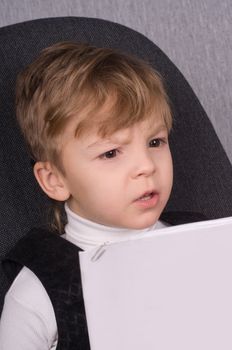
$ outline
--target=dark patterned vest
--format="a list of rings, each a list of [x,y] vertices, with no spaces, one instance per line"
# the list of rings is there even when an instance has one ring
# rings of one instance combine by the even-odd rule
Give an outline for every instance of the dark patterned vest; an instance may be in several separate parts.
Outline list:
[[[11,283],[24,265],[32,270],[42,283],[45,288],[53,306],[57,322],[58,338],[57,350],[90,350],[82,291],[78,252],[82,250],[64,239],[57,234],[44,229],[33,229],[25,237],[20,240],[7,256],[3,263],[3,267]]]
[[[3,262],[3,267],[11,283],[24,265],[27,267],[39,278],[46,290],[52,303],[56,317],[58,333],[58,341],[57,350],[88,350],[90,349],[81,283],[81,278],[78,253],[81,249],[59,236],[58,234],[50,232],[45,229],[40,228],[31,230],[25,237],[21,239],[5,258]],[[207,220],[203,215],[192,213],[169,212],[163,214],[160,219],[172,225],[175,225],[204,220]]]

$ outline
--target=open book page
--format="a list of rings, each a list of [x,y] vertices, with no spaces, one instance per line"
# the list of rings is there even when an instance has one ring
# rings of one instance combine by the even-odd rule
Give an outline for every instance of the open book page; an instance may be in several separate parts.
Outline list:
[[[165,228],[151,232],[132,240],[102,246],[89,251],[81,252],[80,257],[83,291],[91,346],[91,350],[214,350],[232,350],[232,217],[215,220],[195,223]]]

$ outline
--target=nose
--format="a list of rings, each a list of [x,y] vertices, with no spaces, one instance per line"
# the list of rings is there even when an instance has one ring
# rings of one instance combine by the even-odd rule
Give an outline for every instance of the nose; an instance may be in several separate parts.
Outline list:
[[[155,173],[156,169],[156,166],[155,161],[151,156],[148,151],[144,152],[141,152],[136,155],[134,160],[134,164],[132,173],[132,177],[135,178],[143,176],[146,177],[150,176]]]

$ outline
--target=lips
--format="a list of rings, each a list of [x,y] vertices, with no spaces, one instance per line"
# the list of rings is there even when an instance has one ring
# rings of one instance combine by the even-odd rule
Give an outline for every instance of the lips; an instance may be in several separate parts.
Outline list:
[[[153,191],[148,191],[144,193],[139,197],[135,200],[135,204],[140,207],[143,208],[147,209],[155,207],[157,203],[159,198],[159,194],[157,192]]]
[[[136,201],[141,200],[145,200],[143,201],[148,200],[150,199],[150,198],[154,196],[155,192],[156,191],[150,190],[152,191],[147,191],[142,194],[141,196],[136,199]]]
[[[145,201],[151,199],[154,194],[154,192],[152,191],[150,192],[145,192],[142,196],[137,199],[137,200],[141,200]]]

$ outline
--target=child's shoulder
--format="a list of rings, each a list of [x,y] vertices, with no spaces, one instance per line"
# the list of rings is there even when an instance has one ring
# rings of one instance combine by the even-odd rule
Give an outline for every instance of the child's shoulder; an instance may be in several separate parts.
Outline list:
[[[31,270],[24,266],[15,279],[7,293],[5,299],[5,303],[9,303],[16,304],[21,308],[30,311],[35,315],[39,316],[44,323],[48,325],[51,324],[56,324],[55,317],[52,305],[47,293],[41,282],[37,277]]]
[[[46,291],[41,282],[37,277],[31,270],[24,266],[18,274],[14,280],[6,296],[9,296],[13,298],[17,301],[22,303],[26,306],[30,307],[30,305],[35,305],[38,301],[42,307],[45,303],[47,305],[50,300],[46,292]]]
[[[30,342],[39,346],[38,348],[42,348],[42,344],[54,344],[57,334],[56,320],[52,305],[44,287],[40,281],[33,272],[26,267],[23,267],[13,282],[5,297],[5,298],[1,321],[0,338],[5,338],[6,333],[13,332],[18,342],[18,348],[23,349],[23,343],[28,344]],[[16,342],[7,336],[10,348]]]

